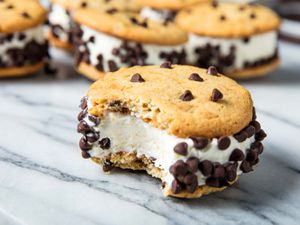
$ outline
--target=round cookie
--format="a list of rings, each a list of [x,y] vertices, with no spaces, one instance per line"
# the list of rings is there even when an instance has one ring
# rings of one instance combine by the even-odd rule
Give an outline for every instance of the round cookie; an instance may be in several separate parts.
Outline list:
[[[108,73],[92,85],[87,96],[81,100],[80,106],[82,110],[78,116],[79,123],[77,131],[82,134],[79,144],[83,158],[91,158],[97,163],[102,164],[105,172],[110,172],[115,166],[125,169],[144,170],[151,175],[162,180],[162,187],[164,195],[182,198],[196,198],[216,191],[220,191],[237,181],[239,176],[252,170],[259,161],[258,157],[263,152],[263,146],[261,142],[266,136],[256,118],[251,97],[248,91],[234,81],[218,73],[215,67],[210,67],[206,70],[195,67],[174,65],[167,62],[159,66],[137,66],[129,68],[124,68],[112,73]]]
[[[171,21],[174,19],[177,12],[185,7],[193,5],[199,3],[207,2],[211,2],[211,0],[136,0],[137,3],[142,7],[141,14],[142,16],[146,18],[150,18],[156,20],[162,20]]]
[[[173,23],[163,23],[149,19],[142,18],[138,13],[126,13],[115,10],[111,10],[101,13],[92,9],[80,9],[75,12],[74,19],[77,23],[77,27],[74,31],[75,55],[75,64],[77,69],[83,74],[95,81],[106,72],[116,71],[118,68],[139,65],[158,64],[166,60],[172,61],[174,63],[182,64],[186,63],[186,54],[184,49],[184,45],[187,40],[187,33]]]
[[[35,0],[27,0],[25,5],[23,1],[13,0],[4,0],[0,2],[0,78],[7,77],[13,77],[24,76],[35,72],[39,70],[43,67],[45,60],[48,56],[48,45],[44,37],[43,30],[43,24],[46,19],[46,10]]]
[[[73,21],[72,17],[73,11],[82,8],[92,8],[101,12],[114,9],[121,11],[131,11],[135,12],[139,10],[138,6],[134,0],[116,0],[112,1],[102,0],[74,0],[70,1],[64,0],[51,0],[51,3],[49,17],[49,27],[48,38],[50,42],[53,46],[67,50],[72,50],[72,33]]]
[[[186,47],[189,57],[189,63],[202,67],[215,66],[224,73],[235,78],[249,78],[264,75],[273,70],[278,66],[278,29],[280,25],[280,19],[270,8],[255,4],[221,3],[212,2],[214,3],[207,3],[199,4],[193,7],[189,7],[181,11],[176,18],[176,23],[190,33],[189,42]]]

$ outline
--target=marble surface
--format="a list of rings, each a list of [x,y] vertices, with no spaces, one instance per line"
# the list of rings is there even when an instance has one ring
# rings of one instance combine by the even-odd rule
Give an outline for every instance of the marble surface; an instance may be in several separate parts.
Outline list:
[[[268,77],[243,83],[251,92],[256,105],[258,117],[269,136],[265,143],[265,152],[258,167],[254,173],[243,175],[239,182],[225,191],[195,200],[181,200],[163,197],[160,188],[160,181],[141,173],[116,170],[110,175],[105,175],[97,165],[81,158],[77,144],[79,137],[75,130],[79,99],[87,92],[90,82],[76,74],[72,69],[70,57],[58,51],[53,51],[60,69],[58,76],[49,76],[42,74],[22,79],[0,80],[0,225],[50,225],[71,224],[76,225],[109,224],[135,225],[158,224],[220,224],[224,225],[235,224],[300,224],[300,153],[299,149],[300,143],[300,48],[290,44],[281,43],[280,50],[283,59],[281,68]]]

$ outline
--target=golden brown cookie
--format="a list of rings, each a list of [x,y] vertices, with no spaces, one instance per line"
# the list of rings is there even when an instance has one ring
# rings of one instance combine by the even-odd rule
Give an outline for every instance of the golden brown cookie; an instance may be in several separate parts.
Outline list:
[[[45,60],[48,56],[48,45],[44,37],[43,28],[43,24],[46,18],[46,10],[35,0],[27,0],[25,5],[23,1],[13,0],[6,0],[4,1],[0,1],[0,71],[0,77],[17,77],[26,75],[38,71],[44,64]]]
[[[144,170],[154,177],[162,180],[162,187],[164,195],[182,198],[197,198],[203,195],[222,190],[234,183],[242,173],[249,173],[259,161],[258,157],[263,151],[263,146],[261,142],[266,136],[256,118],[249,92],[232,80],[218,73],[215,67],[210,67],[206,70],[195,67],[174,65],[167,62],[159,66],[134,67],[121,69],[115,72],[106,74],[91,86],[87,96],[81,100],[77,131],[82,134],[79,144],[83,158],[90,158],[97,163],[102,164],[104,172],[110,172],[115,166],[123,169]]]
[[[193,5],[197,3],[208,2],[210,2],[210,0],[136,0],[137,3],[143,7],[150,7],[156,9],[166,10],[170,10],[177,11],[185,7]]]

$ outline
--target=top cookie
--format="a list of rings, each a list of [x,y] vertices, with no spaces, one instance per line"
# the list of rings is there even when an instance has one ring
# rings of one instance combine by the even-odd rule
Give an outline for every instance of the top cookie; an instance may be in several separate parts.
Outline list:
[[[120,11],[139,11],[140,7],[136,4],[135,0],[115,0],[111,1],[105,0],[58,0],[51,0],[52,3],[56,3],[63,6],[67,9],[74,10],[74,9],[87,8],[92,8],[101,11],[105,11],[109,9],[116,9]]]
[[[42,23],[46,20],[46,10],[35,0],[26,0],[26,5],[24,1],[16,0],[0,0],[0,33],[9,33],[22,31],[36,26]]]
[[[126,40],[133,41],[141,43],[145,43],[161,45],[175,45],[182,44],[186,42],[188,38],[186,32],[179,28],[176,24],[170,23],[163,23],[155,21],[141,17],[138,13],[123,13],[121,12],[108,10],[108,11],[103,13],[99,13],[99,11],[92,9],[82,9],[75,11],[74,20],[80,24],[85,25],[101,32],[109,34]]]
[[[172,65],[170,69],[157,66],[152,66],[124,68],[114,73],[109,73],[91,86],[88,96],[91,101],[93,106],[90,110],[91,114],[101,117],[105,110],[116,103],[127,108],[133,113],[155,127],[165,130],[169,133],[183,138],[187,138],[193,136],[201,136],[210,138],[231,135],[238,132],[247,126],[252,118],[252,102],[251,97],[248,91],[234,81],[222,75],[209,75],[214,74],[214,70],[207,70],[189,66],[184,66]]]
[[[202,2],[209,2],[212,0],[136,0],[136,2],[140,5],[144,7],[150,7],[156,9],[160,9],[165,10],[165,9],[177,11],[187,6]]]
[[[208,36],[229,38],[232,37],[245,37],[278,29],[280,25],[280,19],[277,14],[270,9],[260,5],[256,5],[252,4],[248,5],[235,3],[203,3],[205,4],[200,4],[193,7],[186,8],[179,13],[176,18],[176,22],[183,28],[188,31],[199,35]]]

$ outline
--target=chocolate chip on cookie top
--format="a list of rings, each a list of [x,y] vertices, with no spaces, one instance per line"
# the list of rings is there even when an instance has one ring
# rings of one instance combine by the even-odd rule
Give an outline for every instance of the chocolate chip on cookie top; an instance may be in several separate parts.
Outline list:
[[[22,31],[36,26],[44,22],[46,18],[46,10],[35,0],[28,0],[24,1],[16,0],[4,0],[0,2],[0,33],[10,33]]]
[[[124,13],[120,12],[108,13],[100,13],[99,11],[92,9],[80,9],[75,12],[75,20],[78,24],[87,26],[97,31],[111,35],[120,38],[131,41],[142,43],[148,43],[160,45],[169,45],[169,46],[182,44],[186,42],[188,38],[186,32],[181,29],[175,24],[169,24],[166,26],[162,23],[144,18],[139,15],[135,13]]]
[[[219,137],[218,144],[220,150],[226,149],[230,143],[227,136],[237,134],[251,122],[252,118],[252,101],[248,91],[230,79],[221,75],[215,76],[207,74],[207,70],[189,66],[185,66],[171,65],[171,69],[167,69],[163,67],[155,66],[134,67],[121,69],[113,73],[109,73],[98,81],[93,84],[89,92],[88,96],[93,106],[90,113],[94,115],[101,115],[106,108],[105,103],[113,99],[118,100],[126,104],[130,111],[137,114],[155,127],[165,130],[169,133],[183,138],[192,137],[198,137],[193,139],[195,148],[203,149],[208,143],[207,138]],[[181,147],[175,151],[183,152]],[[133,108],[129,107],[135,103]],[[138,102],[142,104],[135,104]]]
[[[176,16],[176,21],[180,26],[189,31],[198,35],[206,36],[230,38],[235,37],[245,37],[278,29],[280,24],[280,20],[277,14],[270,9],[264,6],[251,4],[247,5],[243,5],[236,3],[219,3],[216,5],[213,3],[205,3],[184,9]]]

